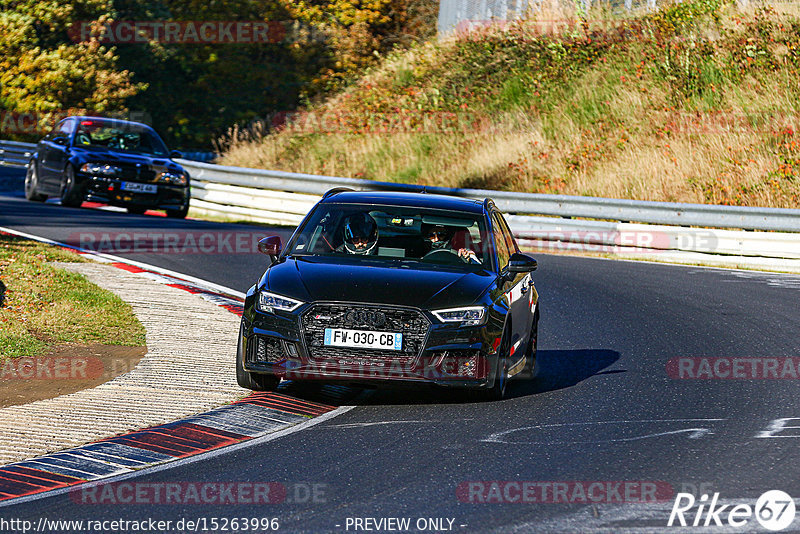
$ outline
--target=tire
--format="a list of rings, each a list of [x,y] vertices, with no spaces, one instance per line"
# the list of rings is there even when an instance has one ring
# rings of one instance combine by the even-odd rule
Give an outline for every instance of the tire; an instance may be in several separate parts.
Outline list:
[[[25,196],[28,201],[41,202],[45,201],[48,197],[45,195],[38,193],[38,167],[35,160],[30,160],[26,173],[24,188],[25,190]]]
[[[189,209],[189,205],[188,203],[179,210],[166,210],[166,215],[168,218],[181,219],[185,219],[188,213]]]
[[[536,358],[538,341],[538,331],[539,311],[538,306],[534,317],[530,335],[532,341],[529,342],[525,357],[526,362],[522,372],[518,375],[520,379],[534,379],[537,377],[539,369],[538,363]]]
[[[488,389],[473,390],[473,398],[482,401],[497,401],[501,400],[505,397],[508,381],[508,373],[509,351],[511,344],[511,330],[507,327],[503,334],[503,338],[498,353],[497,364],[494,383],[492,387]]]
[[[71,207],[80,207],[82,203],[82,200],[77,189],[74,170],[72,166],[68,164],[65,168],[62,177],[60,197],[62,206]]]
[[[274,391],[278,386],[280,382],[280,377],[272,375],[261,374],[248,372],[244,368],[243,339],[243,325],[240,325],[239,338],[237,346],[236,367],[236,376],[238,385],[243,388],[255,391]]]
[[[140,215],[144,214],[147,210],[148,209],[144,207],[134,206],[128,206],[126,209],[129,214]]]

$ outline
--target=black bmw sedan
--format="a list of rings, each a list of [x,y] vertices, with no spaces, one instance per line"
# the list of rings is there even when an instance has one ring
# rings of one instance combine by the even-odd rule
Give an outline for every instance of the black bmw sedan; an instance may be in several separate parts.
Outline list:
[[[25,185],[25,197],[31,201],[44,201],[50,196],[59,197],[63,206],[76,207],[86,200],[124,207],[131,213],[142,214],[148,209],[165,210],[168,217],[185,218],[189,208],[190,193],[188,172],[170,158],[181,156],[176,152],[170,153],[161,139],[153,129],[141,123],[106,118],[77,116],[66,118],[58,123],[54,129],[37,144],[36,150],[28,164]]]
[[[279,237],[264,237],[258,247],[272,262],[262,277],[247,293],[238,342],[236,373],[239,385],[252,390],[273,390],[283,378],[301,382],[376,383],[396,382],[433,384],[455,388],[469,388],[480,397],[502,399],[509,379],[535,376],[539,308],[531,273],[537,266],[536,260],[520,252],[505,220],[490,198],[483,201],[420,193],[358,192],[338,189],[328,192],[303,220],[284,248]]]

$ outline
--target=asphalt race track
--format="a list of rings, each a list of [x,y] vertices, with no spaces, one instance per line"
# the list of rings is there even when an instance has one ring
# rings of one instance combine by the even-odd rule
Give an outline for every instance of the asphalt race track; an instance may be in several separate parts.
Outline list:
[[[475,404],[447,392],[423,390],[380,390],[360,396],[355,409],[303,431],[158,471],[146,471],[127,481],[141,484],[181,482],[279,482],[288,489],[285,502],[264,505],[136,504],[85,505],[66,493],[0,508],[0,518],[67,520],[243,518],[278,518],[281,531],[336,532],[364,531],[375,523],[356,523],[355,518],[410,518],[410,531],[447,530],[466,532],[631,532],[672,531],[666,524],[677,492],[719,494],[719,502],[753,504],[764,491],[778,489],[800,498],[800,420],[776,421],[800,416],[797,376],[784,379],[720,379],[724,366],[711,379],[674,379],[679,365],[691,365],[699,373],[701,358],[748,359],[744,369],[778,359],[778,373],[800,355],[800,277],[540,254],[534,279],[541,298],[540,346],[541,375],[537,381],[512,383],[507,401]],[[191,232],[271,234],[268,228],[172,219],[26,202],[19,193],[0,193],[0,226],[75,244],[80,233]],[[244,291],[255,282],[265,265],[259,253],[177,253],[173,251],[110,252]],[[574,493],[575,482],[601,482],[603,489],[625,481],[630,488],[657,487],[662,502],[640,502],[636,494],[620,501],[613,490],[592,504]],[[548,502],[497,502],[519,500],[518,484],[533,482],[550,489],[567,482],[567,499],[551,492]],[[704,531],[750,532],[763,530],[754,518],[745,526]],[[504,492],[490,494],[491,480]],[[785,532],[800,530],[800,518]],[[309,497],[310,486],[318,490],[317,499]],[[689,527],[678,531],[699,532],[704,529]],[[696,507],[685,515],[693,522]]]

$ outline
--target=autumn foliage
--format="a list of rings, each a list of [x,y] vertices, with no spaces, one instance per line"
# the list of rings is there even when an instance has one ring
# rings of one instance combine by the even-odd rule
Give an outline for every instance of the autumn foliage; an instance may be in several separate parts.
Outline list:
[[[31,112],[118,114],[127,110],[148,118],[170,144],[186,147],[208,148],[212,139],[235,123],[248,122],[275,112],[295,109],[299,103],[344,87],[391,49],[431,35],[435,29],[436,6],[423,0],[226,0],[220,3],[201,0],[0,0],[0,112],[22,113]],[[154,40],[121,44],[105,43],[99,38],[101,26],[122,21],[261,21],[283,26],[282,38],[266,43],[212,43],[178,44]],[[80,42],[74,40],[73,23],[94,23],[99,30]]]
[[[28,0],[0,0],[0,108],[20,112],[45,112],[62,113],[66,110],[79,112],[91,110],[100,113],[123,110],[126,100],[147,86],[133,82],[131,73],[120,66],[119,59],[110,48],[101,45],[95,40],[79,43],[71,43],[66,40],[67,29],[75,20],[100,19],[109,9],[107,0],[86,0],[75,2]]]

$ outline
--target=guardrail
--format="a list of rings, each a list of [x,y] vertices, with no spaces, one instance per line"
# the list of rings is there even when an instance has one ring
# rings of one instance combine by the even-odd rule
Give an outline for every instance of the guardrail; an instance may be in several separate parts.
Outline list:
[[[677,251],[768,258],[800,259],[800,210],[654,202],[559,195],[549,195],[470,189],[453,189],[374,181],[222,166],[181,159],[177,160],[192,176],[192,208],[206,213],[272,224],[297,225],[324,193],[334,187],[344,186],[364,190],[422,191],[478,199],[489,197],[506,213],[513,232],[522,243],[539,248],[554,248],[608,251]],[[34,145],[0,141],[0,163],[19,165]],[[742,228],[749,231],[734,231],[729,228]]]
[[[326,190],[340,186],[366,190],[387,190],[424,191],[480,199],[490,197],[504,211],[514,234],[525,245],[540,248],[579,249],[606,252],[665,251],[669,250],[755,257],[800,259],[800,233],[785,233],[800,231],[800,210],[703,205],[503,192],[471,189],[450,189],[273,171],[209,165],[186,161],[179,161],[192,175],[194,206],[208,213],[235,215],[260,222],[297,224]],[[721,228],[744,228],[763,231],[735,231]],[[568,217],[609,219],[613,221],[572,219]],[[713,228],[691,228],[687,225]]]
[[[507,215],[507,220],[519,244],[541,249],[574,250],[631,254],[639,252],[668,251],[694,252],[758,258],[773,258],[800,259],[800,234],[780,232],[759,232],[718,229],[690,228],[686,227],[569,219],[558,219],[546,217]]]
[[[183,159],[192,161],[197,162],[203,162],[210,163],[217,159],[219,155],[213,152],[193,151],[179,151],[183,154]]]
[[[11,141],[0,141],[0,165],[20,167],[26,166],[34,150],[36,145],[28,143],[15,142]]]
[[[409,184],[387,183],[338,177],[331,177],[207,164],[181,160],[181,164],[189,170],[193,179],[248,188],[320,195],[332,187],[343,186],[371,190],[389,190],[424,191],[476,199],[493,198],[498,208],[507,213],[547,215],[561,217],[576,217],[656,224],[724,228],[740,228],[750,230],[800,232],[800,210],[641,201],[632,200],[523,193],[470,189],[454,189],[438,187],[426,187]]]

